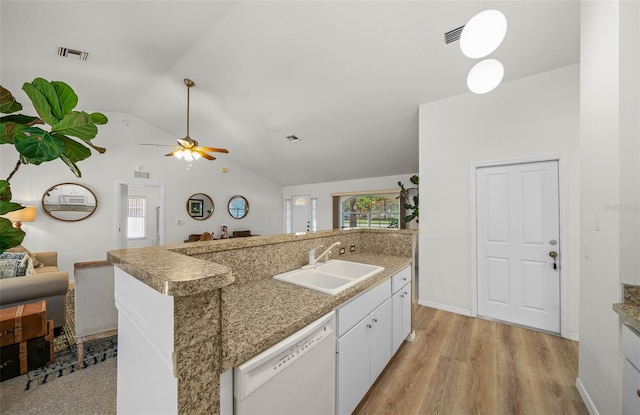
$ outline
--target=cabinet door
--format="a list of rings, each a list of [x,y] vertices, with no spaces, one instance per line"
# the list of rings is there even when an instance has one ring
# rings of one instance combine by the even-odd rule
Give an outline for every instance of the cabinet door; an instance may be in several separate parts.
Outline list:
[[[623,415],[635,415],[640,414],[640,372],[631,364],[629,360],[625,358],[624,360],[623,375]]]
[[[411,331],[411,284],[406,284],[401,289],[394,294],[392,298],[393,314],[393,344],[392,350],[394,354]]]
[[[370,333],[370,384],[373,384],[391,358],[392,354],[392,310],[391,299],[388,299],[372,312],[365,321],[368,320],[371,326]]]
[[[341,337],[337,340],[337,410],[339,414],[349,414],[353,411],[369,389],[370,385],[370,373],[369,344],[371,335],[370,320],[366,317]]]
[[[412,307],[411,300],[412,296],[411,287],[410,283],[403,287],[400,291],[402,303],[402,338],[402,342],[411,332],[411,315]]]
[[[402,291],[398,291],[393,295],[392,300],[392,315],[393,319],[392,328],[392,353],[395,354],[404,339],[402,334],[403,330],[403,304]]]

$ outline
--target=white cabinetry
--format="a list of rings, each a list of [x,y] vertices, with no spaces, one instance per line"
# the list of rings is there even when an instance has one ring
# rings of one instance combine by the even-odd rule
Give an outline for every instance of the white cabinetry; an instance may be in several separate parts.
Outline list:
[[[635,415],[640,414],[640,336],[628,327],[623,325],[622,330],[623,367],[623,415]]]
[[[391,345],[392,326],[391,293],[391,281],[387,280],[373,289],[355,298],[338,309],[337,373],[337,413],[342,414],[348,414],[352,412],[386,365],[392,356]]]
[[[396,274],[392,277],[392,289],[393,325],[392,348],[392,354],[396,352],[404,340],[411,333],[411,271],[408,266]]]

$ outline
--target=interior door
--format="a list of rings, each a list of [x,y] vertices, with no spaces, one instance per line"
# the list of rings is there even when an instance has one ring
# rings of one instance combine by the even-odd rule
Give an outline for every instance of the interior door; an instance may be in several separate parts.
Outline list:
[[[478,315],[556,333],[560,333],[560,280],[558,166],[557,161],[539,162],[476,168],[476,198]]]
[[[310,195],[291,196],[292,206],[292,232],[295,233],[307,232],[311,231],[312,211],[312,204]]]
[[[134,184],[118,183],[116,206],[117,206],[117,221],[116,238],[117,248],[134,248],[145,247],[164,244],[164,216],[163,198],[164,191],[163,186]],[[145,199],[145,234],[143,238],[129,239],[127,234],[128,226],[128,201],[130,197],[141,197]]]

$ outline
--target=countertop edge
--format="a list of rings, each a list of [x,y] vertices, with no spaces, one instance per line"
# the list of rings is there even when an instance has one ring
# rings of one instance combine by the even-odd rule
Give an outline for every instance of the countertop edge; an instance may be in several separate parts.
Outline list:
[[[612,307],[614,311],[622,317],[624,323],[633,328],[640,333],[640,307],[631,304],[625,303],[614,303]]]

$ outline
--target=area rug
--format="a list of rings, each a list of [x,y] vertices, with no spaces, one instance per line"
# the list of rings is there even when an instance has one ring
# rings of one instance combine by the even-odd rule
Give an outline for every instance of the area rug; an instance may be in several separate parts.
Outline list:
[[[66,322],[62,329],[61,333],[54,337],[54,343],[55,361],[51,364],[28,372],[28,378],[26,391],[37,385],[49,382],[57,378],[77,371],[77,365],[78,361],[75,332],[74,290],[70,289],[67,294],[66,299]],[[101,339],[89,340],[84,343],[83,368],[92,365],[100,363],[110,358],[117,356],[117,335]]]

